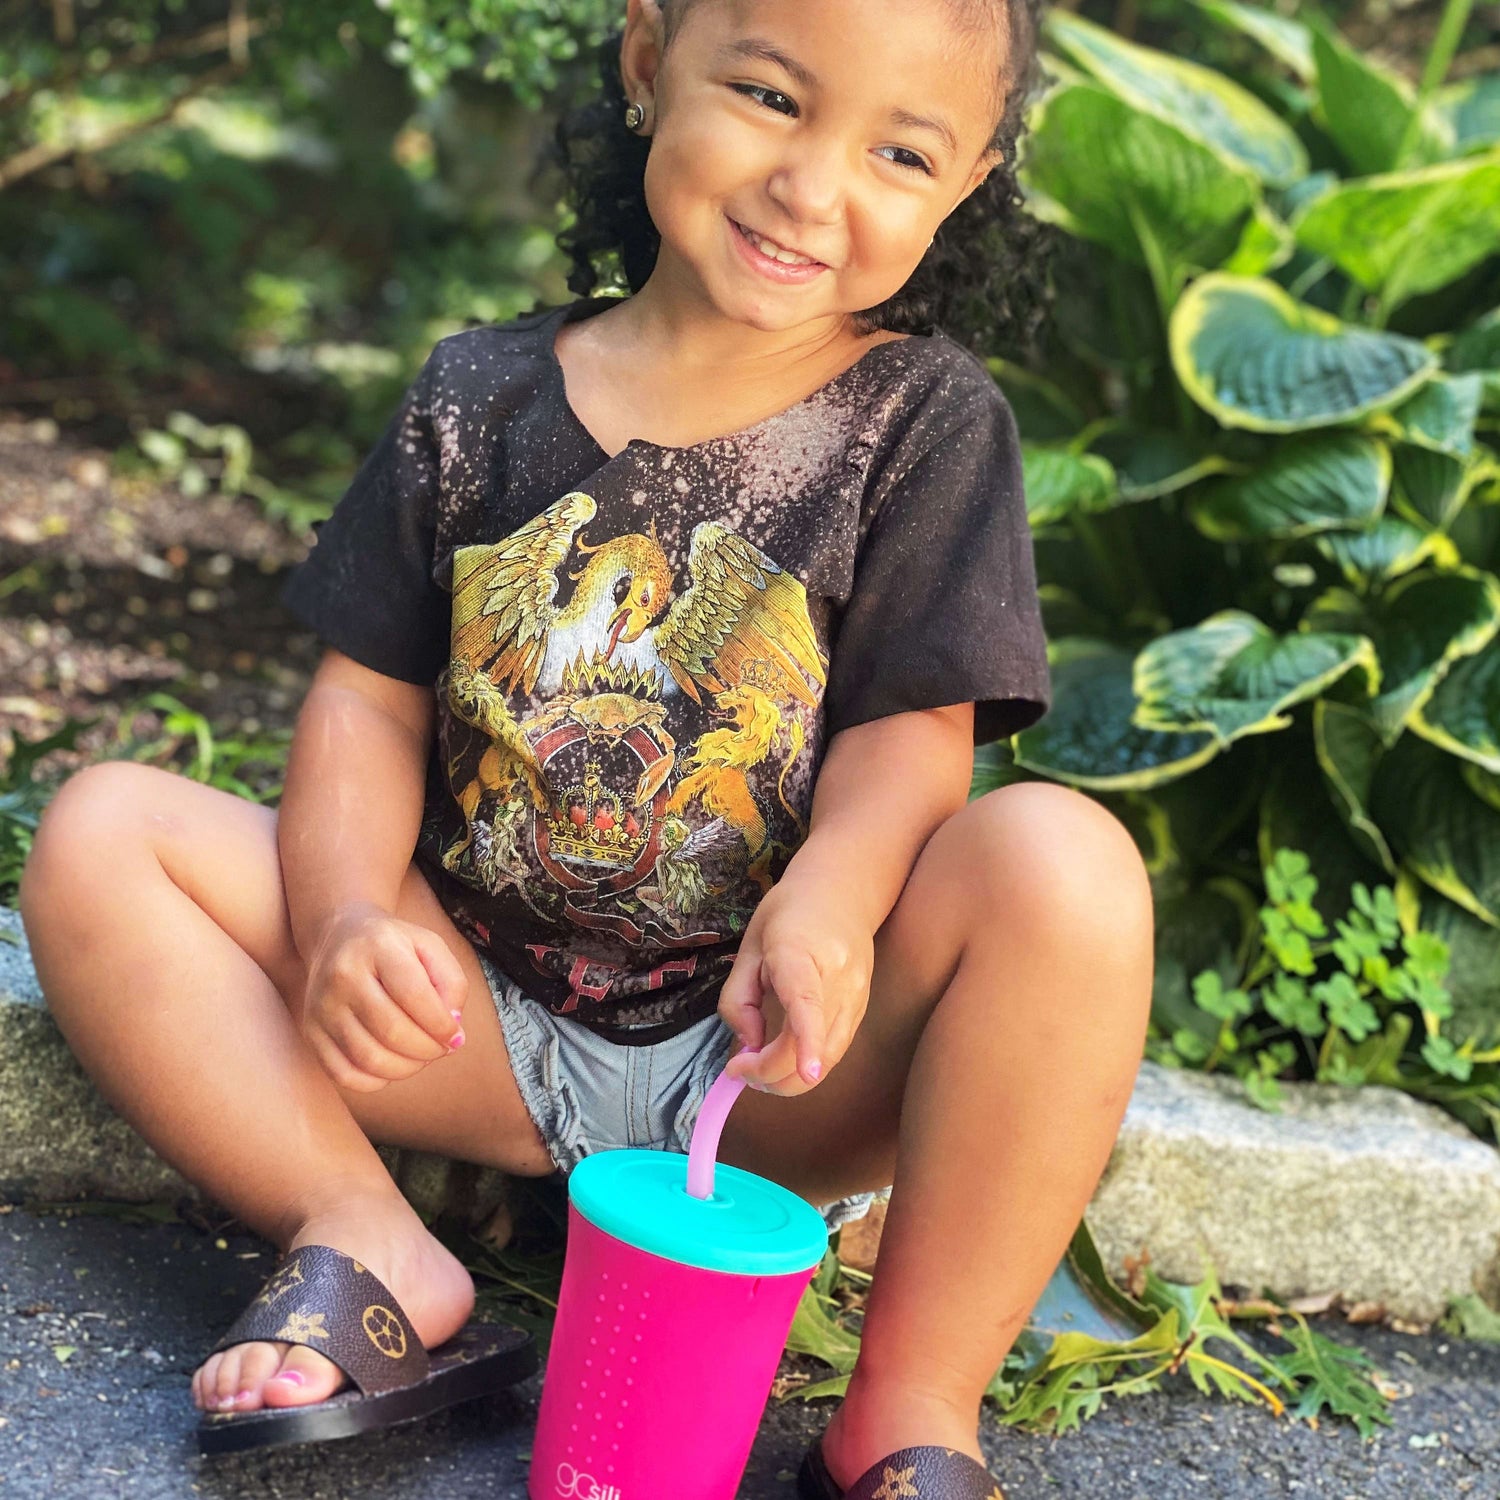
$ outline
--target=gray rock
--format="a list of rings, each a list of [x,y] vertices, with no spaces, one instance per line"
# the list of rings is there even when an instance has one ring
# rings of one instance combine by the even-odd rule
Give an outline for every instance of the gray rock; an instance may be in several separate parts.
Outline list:
[[[1237,1079],[1168,1069],[1144,1062],[1112,1156],[1087,1212],[1088,1224],[1112,1273],[1123,1277],[1125,1259],[1149,1248],[1152,1267],[1170,1281],[1197,1281],[1206,1256],[1222,1282],[1284,1298],[1338,1291],[1349,1301],[1378,1301],[1397,1317],[1426,1322],[1442,1313],[1450,1296],[1477,1290],[1492,1301],[1500,1287],[1500,1153],[1436,1107],[1389,1087],[1287,1086],[1282,1113],[1268,1113],[1251,1104]]]

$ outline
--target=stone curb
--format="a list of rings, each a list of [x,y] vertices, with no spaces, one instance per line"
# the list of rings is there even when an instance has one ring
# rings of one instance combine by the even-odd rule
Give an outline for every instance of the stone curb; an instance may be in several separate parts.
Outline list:
[[[1146,1062],[1086,1218],[1111,1274],[1124,1281],[1126,1259],[1149,1252],[1151,1266],[1168,1280],[1194,1282],[1211,1266],[1224,1286],[1283,1299],[1337,1292],[1348,1302],[1376,1302],[1395,1317],[1426,1323],[1442,1314],[1452,1297],[1469,1291],[1500,1300],[1500,1152],[1435,1107],[1388,1087],[1346,1090],[1330,1085],[1293,1085],[1279,1115],[1254,1107],[1236,1079],[1170,1070]],[[59,1201],[90,1197],[134,1201],[171,1201],[193,1192],[96,1094],[46,1011],[17,912],[0,906],[0,1200]],[[415,1153],[382,1151],[406,1194],[424,1213],[457,1209],[476,1223],[505,1209],[502,1176]]]

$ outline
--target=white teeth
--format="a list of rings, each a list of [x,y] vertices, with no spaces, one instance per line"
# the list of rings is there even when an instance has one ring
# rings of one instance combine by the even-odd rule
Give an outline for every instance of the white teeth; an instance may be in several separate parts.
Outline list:
[[[747,238],[760,249],[762,253],[783,263],[793,265],[808,265],[817,263],[810,258],[794,254],[773,242],[741,226]]]

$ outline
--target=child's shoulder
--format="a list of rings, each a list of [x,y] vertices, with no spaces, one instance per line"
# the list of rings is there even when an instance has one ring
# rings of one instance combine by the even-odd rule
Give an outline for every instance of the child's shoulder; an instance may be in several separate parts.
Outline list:
[[[437,377],[452,376],[473,370],[489,372],[498,364],[535,362],[543,365],[551,356],[551,346],[546,337],[547,326],[554,315],[562,311],[564,305],[543,305],[507,320],[488,323],[476,323],[439,338],[433,346],[428,362]]]
[[[928,446],[943,435],[962,428],[981,427],[1000,434],[1014,434],[1014,418],[1007,399],[986,360],[939,329],[932,333],[910,337],[893,346],[901,351],[901,357],[888,368],[889,404],[901,417],[893,425],[892,438],[901,449]]]

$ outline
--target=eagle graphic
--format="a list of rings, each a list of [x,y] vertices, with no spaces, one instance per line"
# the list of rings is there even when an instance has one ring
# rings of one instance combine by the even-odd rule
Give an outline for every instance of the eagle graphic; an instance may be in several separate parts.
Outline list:
[[[673,596],[674,571],[654,532],[625,534],[592,546],[579,536],[598,509],[591,495],[573,490],[500,543],[463,546],[453,552],[452,652],[507,692],[554,694],[564,690],[566,670],[574,683],[599,666],[657,679],[663,698],[681,691],[698,703],[738,685],[746,662],[774,665],[781,690],[810,707],[819,701],[805,679],[826,687],[826,674],[800,582],[747,540],[714,521],[699,522],[692,531],[687,563],[688,587]],[[575,546],[585,560],[581,569],[568,575],[577,584],[567,605],[557,607],[558,573]]]

